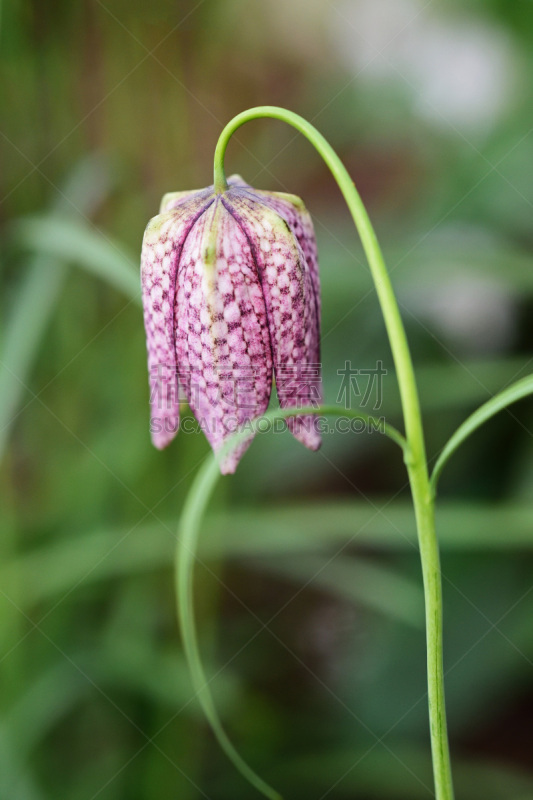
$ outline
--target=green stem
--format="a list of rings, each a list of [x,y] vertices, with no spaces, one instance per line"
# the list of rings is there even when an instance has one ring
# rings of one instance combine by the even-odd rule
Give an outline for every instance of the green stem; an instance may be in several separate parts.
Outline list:
[[[384,319],[397,374],[408,446],[405,456],[415,511],[425,593],[428,685],[430,728],[436,796],[437,800],[453,800],[453,793],[444,696],[442,621],[442,592],[439,553],[435,527],[434,502],[430,489],[423,429],[418,394],[410,351],[398,306],[377,238],[363,203],[348,172],[335,152],[323,136],[308,122],[297,114],[281,108],[265,106],[251,109],[236,116],[223,130],[216,147],[214,161],[214,188],[219,194],[227,189],[224,167],[224,157],[227,145],[234,132],[246,122],[260,118],[273,118],[287,123],[304,135],[321,155],[334,177],[347,204],[361,239],[369,264]]]
[[[193,608],[193,569],[201,523],[214,488],[221,476],[219,464],[233,448],[250,435],[250,430],[236,432],[226,441],[216,457],[208,460],[198,473],[188,494],[179,523],[175,573],[177,610],[185,653],[190,669],[194,689],[211,727],[221,747],[241,774],[269,800],[281,800],[281,796],[253,771],[236,750],[224,729],[215,706],[210,689],[210,680],[206,677],[202,664],[197,639]],[[395,442],[405,454],[407,443],[402,435],[393,427],[356,409],[340,409],[335,406],[312,407],[293,409],[276,409],[254,420],[251,424],[252,432],[260,431],[263,422],[271,423],[276,420],[309,413],[324,416],[346,417],[363,421],[368,425],[368,429],[382,433]]]

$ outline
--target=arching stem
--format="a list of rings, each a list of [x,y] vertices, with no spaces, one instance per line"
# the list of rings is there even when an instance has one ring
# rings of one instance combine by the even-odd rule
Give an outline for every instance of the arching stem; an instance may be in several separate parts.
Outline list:
[[[407,441],[405,460],[414,504],[424,585],[426,621],[427,666],[430,729],[436,796],[437,800],[453,800],[453,792],[444,696],[442,590],[439,552],[435,529],[434,502],[430,488],[422,422],[415,376],[407,339],[398,306],[377,238],[362,201],[348,172],[335,152],[323,136],[308,122],[297,114],[281,108],[266,106],[250,109],[238,115],[223,129],[216,147],[214,161],[214,191],[221,193],[227,189],[224,167],[224,157],[227,145],[234,132],[246,122],[260,118],[273,118],[289,124],[307,138],[323,158],[333,175],[345,199],[361,239],[369,264],[385,323],[398,379]]]
[[[234,765],[251,784],[269,800],[281,800],[281,796],[261,778],[253,770],[240,755],[225,732],[210,691],[210,683],[204,672],[198,646],[193,607],[193,572],[201,523],[214,488],[221,476],[219,464],[232,449],[240,444],[249,435],[248,431],[235,433],[226,441],[218,456],[208,460],[197,474],[186,500],[179,524],[175,574],[177,609],[185,653],[189,666],[195,692],[220,746]],[[405,452],[407,444],[403,436],[393,427],[358,410],[346,410],[331,406],[290,409],[279,409],[267,413],[252,423],[253,432],[260,430],[263,422],[271,423],[277,420],[310,413],[322,416],[347,417],[365,422],[371,430],[377,431],[387,436]]]

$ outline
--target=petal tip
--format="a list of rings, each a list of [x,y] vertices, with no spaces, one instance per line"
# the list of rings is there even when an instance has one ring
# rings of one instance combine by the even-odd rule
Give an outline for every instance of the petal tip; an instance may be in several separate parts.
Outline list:
[[[165,449],[173,440],[176,436],[178,431],[177,426],[176,429],[167,431],[167,430],[159,431],[161,430],[151,431],[151,440],[153,445],[156,449],[161,450]]]
[[[287,426],[293,436],[309,450],[316,451],[322,446],[322,437],[318,425],[318,419],[312,415],[304,415],[306,416],[287,418]]]
[[[236,446],[222,457],[219,457],[219,467],[222,475],[227,475],[234,474],[240,461],[250,445],[254,437],[252,434],[247,439]],[[219,454],[220,450],[223,446],[223,441],[219,445],[214,448],[215,454]]]

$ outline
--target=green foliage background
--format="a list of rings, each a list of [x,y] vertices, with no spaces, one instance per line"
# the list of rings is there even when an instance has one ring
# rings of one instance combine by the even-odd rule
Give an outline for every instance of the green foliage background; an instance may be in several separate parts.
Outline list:
[[[209,452],[202,435],[181,434],[163,454],[153,450],[148,437],[148,394],[138,274],[141,234],[164,192],[210,184],[214,143],[224,123],[248,105],[283,105],[311,119],[343,156],[368,206],[392,272],[417,366],[431,459],[464,417],[502,387],[532,371],[533,134],[531,119],[533,4],[489,0],[405,2],[327,0],[117,1],[12,0],[1,7],[1,167],[0,508],[0,799],[7,800],[149,800],[252,797],[214,743],[192,693],[176,629],[171,568],[177,518],[194,474]],[[197,574],[198,619],[208,672],[224,722],[242,754],[288,798],[414,799],[432,797],[426,706],[421,580],[405,473],[396,448],[374,435],[327,434],[320,454],[308,453],[287,434],[259,436],[234,477],[222,480],[206,526]],[[438,512],[444,582],[447,694],[458,797],[468,800],[533,799],[531,714],[533,709],[532,402],[523,401],[479,431],[452,460],[441,481]],[[263,120],[240,130],[228,151],[227,166],[257,186],[301,194],[315,218],[323,287],[323,358],[326,401],[336,402],[344,361],[368,369],[380,358],[388,369],[381,412],[399,426],[398,397],[382,320],[356,235],[332,181],[307,143],[276,122]],[[490,64],[504,65],[493,88]]]

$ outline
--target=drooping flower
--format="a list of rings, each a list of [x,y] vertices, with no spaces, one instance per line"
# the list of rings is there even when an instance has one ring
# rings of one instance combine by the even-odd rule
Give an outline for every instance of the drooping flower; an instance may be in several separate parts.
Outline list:
[[[274,374],[280,407],[318,406],[321,400],[319,328],[320,322],[320,293],[316,244],[311,219],[302,201],[293,195],[255,190],[238,176],[230,177],[227,190],[219,194],[211,187],[200,191],[165,194],[159,214],[149,222],[144,236],[141,260],[141,275],[150,378],[151,430],[153,444],[160,449],[168,445],[179,429],[180,389],[214,450],[218,451],[226,439],[238,428],[267,411]],[[289,418],[286,423],[295,437],[310,449],[317,450],[321,442],[316,416],[302,415]],[[252,438],[252,434],[223,460],[220,470],[225,474],[233,472]]]

